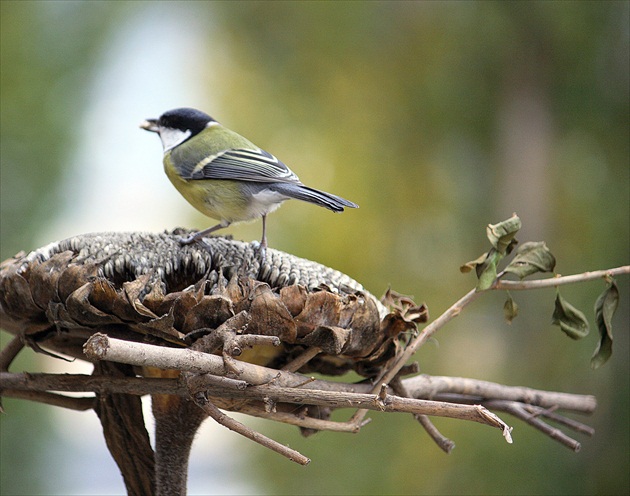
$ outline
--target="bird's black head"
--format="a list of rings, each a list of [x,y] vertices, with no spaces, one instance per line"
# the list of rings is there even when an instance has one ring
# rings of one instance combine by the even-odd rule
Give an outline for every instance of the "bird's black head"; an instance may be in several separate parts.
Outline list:
[[[214,122],[213,118],[201,111],[191,108],[178,108],[163,113],[157,121],[157,125],[162,128],[168,128],[183,131],[191,131],[191,135],[194,136],[203,130],[209,122]]]
[[[190,139],[205,129],[209,123],[217,122],[213,118],[201,111],[190,108],[178,108],[164,113],[157,119],[148,119],[141,123],[140,127],[146,130],[157,133],[160,137],[165,152],[170,150]]]

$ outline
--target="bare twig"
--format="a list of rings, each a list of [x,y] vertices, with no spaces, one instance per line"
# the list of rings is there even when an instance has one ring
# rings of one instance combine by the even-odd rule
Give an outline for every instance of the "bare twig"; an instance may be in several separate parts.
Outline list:
[[[255,431],[243,424],[225,414],[209,401],[207,397],[201,393],[193,395],[194,402],[201,408],[212,418],[218,423],[238,433],[259,444],[272,450],[301,465],[307,465],[311,460],[298,452],[271,439]]]
[[[527,409],[526,405],[517,402],[498,400],[485,403],[490,407],[512,414],[542,432],[549,437],[559,442],[577,453],[581,448],[581,444],[567,435],[559,429],[552,427],[540,419],[539,415],[533,414]]]
[[[562,409],[585,413],[592,413],[597,406],[596,397],[589,395],[579,395],[567,393],[544,391],[526,387],[501,385],[497,383],[467,378],[440,376],[430,376],[424,374],[403,380],[404,384],[410,396],[445,399],[447,394],[455,394],[469,397],[475,402],[480,402],[486,399],[498,399],[521,402],[547,408],[557,407]],[[462,400],[458,396],[457,401]]]
[[[498,280],[492,288],[498,290],[527,290],[544,288],[577,283],[604,278],[619,275],[630,274],[630,265],[626,265],[610,269],[592,271],[566,276],[558,276],[546,279],[541,279],[518,281]]]
[[[187,394],[185,389],[177,379],[156,378],[96,376],[79,374],[46,374],[16,373],[0,372],[0,385],[2,389],[9,390],[40,391],[89,392],[114,393],[138,395],[153,394],[166,394],[183,395]]]
[[[530,405],[525,405],[526,410],[535,415],[544,417],[557,423],[565,426],[575,431],[592,437],[595,433],[595,429],[585,424],[556,413],[548,409],[544,409]]]
[[[404,351],[398,358],[394,364],[379,377],[377,384],[385,383],[389,384],[420,347],[442,327],[451,320],[460,314],[463,308],[483,294],[473,289],[461,298],[436,319],[425,327],[408,345]],[[352,421],[357,423],[361,422],[367,412],[364,408],[354,414]],[[373,392],[377,391],[379,387],[374,387]]]
[[[429,417],[426,415],[415,414],[414,416],[416,419],[422,426],[432,439],[445,453],[449,454],[455,447],[455,443],[440,433],[438,429],[434,425],[431,421]]]
[[[10,365],[19,352],[24,348],[24,342],[21,336],[14,336],[10,342],[6,344],[4,348],[0,352],[0,371],[7,371]]]
[[[72,397],[48,392],[36,391],[6,389],[1,392],[3,396],[17,399],[21,399],[54,406],[66,408],[71,410],[82,411],[94,409],[95,397]]]
[[[223,376],[226,372],[223,357],[189,349],[169,348],[111,338],[101,333],[96,333],[85,343],[84,348],[87,357],[96,360],[106,360],[140,366],[148,366],[163,369],[170,369]],[[302,384],[310,379],[305,376],[286,371],[280,371],[240,361],[234,360],[238,365],[238,371],[229,371],[237,375],[237,379],[244,381],[251,385],[267,384],[272,381],[279,385],[292,387]],[[312,381],[312,388],[325,389],[330,388],[330,381]]]
[[[282,370],[286,371],[295,372],[298,370],[321,352],[321,349],[317,347],[311,347],[305,350],[305,351],[283,367]]]
[[[455,317],[459,315],[464,308],[478,298],[482,293],[475,290],[471,290],[451,306],[436,319],[426,326],[409,344],[405,350],[399,357],[394,365],[384,372],[382,376],[378,378],[377,384],[391,382],[401,369],[416,352],[423,345],[442,327]],[[505,281],[498,278],[490,289],[495,290],[523,290],[544,288],[587,281],[617,275],[630,274],[630,266],[623,266],[615,268],[588,272],[567,276],[560,276],[555,278],[526,281]],[[363,409],[356,412],[352,420],[359,423],[368,411]],[[373,389],[375,393],[378,389],[378,385]]]

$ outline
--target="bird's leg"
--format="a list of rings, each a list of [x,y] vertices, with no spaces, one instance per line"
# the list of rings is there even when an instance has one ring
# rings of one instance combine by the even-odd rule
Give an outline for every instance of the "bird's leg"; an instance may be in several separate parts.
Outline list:
[[[267,241],[266,234],[266,214],[262,215],[262,220],[263,230],[261,242],[259,244],[257,249],[260,260],[259,260],[261,264],[265,262],[266,256]],[[254,241],[252,244],[256,244]]]
[[[218,224],[212,227],[188,236],[186,237],[181,237],[178,241],[183,245],[190,244],[215,231],[221,229],[228,227],[232,223],[224,220]]]
[[[262,226],[263,226],[261,243],[260,245],[261,251],[263,251],[267,248],[266,227],[266,214],[262,214]]]

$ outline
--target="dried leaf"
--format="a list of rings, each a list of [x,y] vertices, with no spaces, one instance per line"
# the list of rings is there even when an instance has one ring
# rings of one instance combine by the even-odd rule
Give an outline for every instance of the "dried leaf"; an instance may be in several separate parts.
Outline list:
[[[383,318],[380,328],[382,334],[391,337],[396,337],[406,332],[411,332],[415,333],[417,331],[417,327],[414,322],[406,319],[397,311],[390,313]]]
[[[589,332],[589,327],[588,322],[584,314],[570,304],[560,295],[558,290],[555,302],[555,308],[552,319],[552,324],[557,325],[571,338],[575,340],[585,337]]]
[[[64,302],[69,297],[71,293],[96,277],[98,273],[98,269],[95,264],[86,262],[82,264],[70,263],[68,267],[63,270],[57,282],[57,289],[59,301]]]
[[[159,317],[141,302],[150,291],[151,289],[150,281],[151,283],[151,274],[143,274],[134,280],[123,283],[123,291],[136,312],[140,315],[153,319]]]
[[[194,307],[199,303],[197,299],[195,291],[184,290],[184,291],[177,292],[170,311],[174,318],[174,327],[177,329],[184,329],[184,323],[189,317]]]
[[[29,283],[20,272],[18,263],[11,266],[7,265],[4,269],[6,276],[0,279],[0,309],[5,312],[16,320],[32,320],[41,319],[43,315],[42,309],[34,302]]]
[[[511,324],[513,320],[517,317],[519,308],[517,304],[514,300],[509,292],[507,294],[507,298],[504,304],[503,308],[504,312],[504,316],[508,324]]]
[[[476,271],[478,279],[477,291],[481,291],[489,289],[494,283],[497,277],[497,268],[504,255],[495,249],[494,248],[490,250],[484,263],[476,267]]]
[[[251,317],[251,322],[248,327],[248,333],[255,334],[276,336],[286,343],[295,343],[297,336],[297,326],[293,317],[277,295],[273,293],[270,287],[264,283],[256,283],[249,298],[251,301],[249,308],[249,312]],[[239,305],[235,305],[237,312]]]
[[[529,275],[539,272],[553,272],[556,262],[555,258],[544,242],[527,242],[518,248],[515,256],[511,263],[506,267],[505,271],[516,275],[521,279]]]
[[[71,294],[66,300],[66,307],[69,314],[73,316],[73,320],[77,323],[89,327],[95,327],[101,325],[115,324],[122,323],[120,319],[113,315],[102,311],[91,304],[89,298],[94,286],[94,283],[86,283]]]
[[[351,336],[351,330],[335,326],[319,326],[304,337],[298,340],[299,343],[309,346],[316,346],[320,348],[326,353],[334,355],[341,355]]]
[[[315,330],[317,327],[324,326],[334,325],[338,322],[341,308],[339,298],[332,293],[325,291],[319,291],[317,292],[308,294],[307,299],[302,312],[295,317],[297,325],[297,334],[300,338]]]
[[[521,227],[521,221],[517,215],[513,213],[513,216],[495,225],[489,224],[486,230],[487,236],[494,248],[503,255],[509,254],[517,242],[515,239],[515,235]]]
[[[64,270],[69,266],[70,262],[74,256],[73,252],[68,251],[55,255],[50,259],[42,262],[32,264],[30,268],[29,283],[33,298],[36,303],[40,308],[45,309],[50,301],[59,301],[58,290],[57,292],[58,281]]]
[[[367,356],[382,342],[386,335],[381,334],[380,327],[378,309],[372,300],[366,297],[362,293],[358,293],[339,297],[341,300],[341,307],[340,318],[337,326],[350,330],[350,336],[346,345],[342,350],[343,355],[355,357],[362,357]]]
[[[481,255],[476,259],[472,261],[467,262],[460,266],[460,272],[467,273],[473,270],[476,271],[478,266],[484,264],[490,252],[486,252]]]
[[[619,291],[615,281],[611,279],[609,284],[596,301],[595,308],[596,322],[600,336],[600,340],[591,361],[591,367],[596,369],[605,364],[612,354],[612,344],[613,340],[612,331],[612,319],[617,309],[619,300]]]
[[[102,311],[108,313],[113,313],[114,303],[119,297],[114,284],[107,280],[102,278],[100,278],[95,280],[92,286],[92,290],[89,296],[90,300],[90,303]]]
[[[140,332],[157,337],[176,344],[185,345],[185,335],[173,328],[174,318],[171,312],[169,314],[158,317],[147,322],[141,322],[135,325],[134,329]]]
[[[190,312],[186,315],[182,328],[184,333],[188,333],[203,328],[207,328],[216,329],[224,322],[235,315],[232,303],[229,299],[221,295],[207,295],[202,297],[201,301],[193,307]]]
[[[301,313],[307,300],[307,291],[305,287],[300,285],[291,285],[280,288],[280,297],[283,303],[294,317]]]

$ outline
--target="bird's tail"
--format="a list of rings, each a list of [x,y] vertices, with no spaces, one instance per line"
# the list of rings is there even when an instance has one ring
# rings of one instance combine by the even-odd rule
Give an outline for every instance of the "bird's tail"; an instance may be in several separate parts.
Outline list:
[[[279,184],[273,186],[275,190],[292,198],[315,204],[329,209],[335,212],[343,212],[345,207],[352,208],[358,208],[358,205],[341,197],[322,191],[302,185],[292,184]]]

